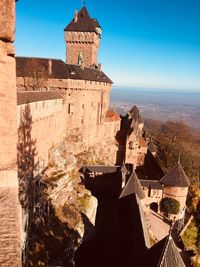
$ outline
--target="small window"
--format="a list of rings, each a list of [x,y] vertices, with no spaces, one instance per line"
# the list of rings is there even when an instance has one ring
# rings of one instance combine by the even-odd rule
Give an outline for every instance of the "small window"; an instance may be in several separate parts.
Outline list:
[[[131,149],[132,151],[133,147],[133,142],[131,140],[129,143],[129,149]]]
[[[82,103],[82,109],[86,108],[85,107],[84,103],[83,105]]]
[[[45,101],[43,101],[43,108],[45,108]]]
[[[68,104],[68,114],[72,113],[71,112],[71,104]]]

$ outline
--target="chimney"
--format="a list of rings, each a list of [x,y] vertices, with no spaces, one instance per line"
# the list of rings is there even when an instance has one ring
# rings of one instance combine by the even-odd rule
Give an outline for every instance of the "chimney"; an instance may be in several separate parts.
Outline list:
[[[78,12],[79,11],[75,10],[74,15],[74,22],[77,23],[78,19]]]
[[[101,71],[102,71],[102,64],[100,62],[98,65],[98,70]]]
[[[49,59],[48,64],[48,75],[51,75],[52,73],[52,59]]]

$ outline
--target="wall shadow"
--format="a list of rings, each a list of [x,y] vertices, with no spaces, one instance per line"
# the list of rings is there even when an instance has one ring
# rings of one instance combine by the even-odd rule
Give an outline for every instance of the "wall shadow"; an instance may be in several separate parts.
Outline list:
[[[55,266],[74,267],[74,255],[75,251],[79,245],[79,242],[81,238],[78,232],[68,227],[67,224],[62,222],[57,215],[51,203],[43,199],[43,207],[40,207],[40,214],[35,214],[32,221],[31,228],[32,233],[30,237],[30,241],[29,250],[26,256],[28,258],[26,259],[27,265],[24,266]]]
[[[24,108],[20,114],[20,124],[18,130],[18,135],[17,154],[17,158],[18,174],[20,190],[20,200],[21,204],[25,209],[33,203],[34,195],[34,190],[33,186],[34,182],[34,173],[36,169],[38,164],[35,159],[37,155],[36,143],[36,139],[32,139],[32,118],[30,106],[29,104],[26,104]]]
[[[85,177],[85,185],[98,200],[98,205],[95,224],[95,232],[92,237],[82,244],[75,253],[75,267],[115,267],[120,266],[133,267],[131,266],[140,267],[141,265],[141,260],[145,253],[147,248],[146,248],[143,228],[142,221],[136,196],[135,194],[119,199],[119,196],[121,192],[121,173],[116,173],[100,175],[92,178],[87,178],[87,174]]]
[[[94,178],[86,178],[85,183],[86,188],[98,199],[98,205],[95,224],[95,231],[91,238],[82,244],[75,254],[75,267],[98,267],[102,266],[107,267],[116,266],[117,261],[116,256],[118,252],[117,231],[118,233],[117,224],[118,220],[117,218],[118,214],[117,205],[118,197],[121,191],[121,172],[101,175]]]
[[[116,157],[116,164],[118,165],[122,165],[125,160],[127,140],[128,136],[131,134],[132,130],[130,127],[131,125],[132,119],[129,118],[128,114],[125,116],[120,115],[121,121],[120,129],[117,133],[116,135],[116,139],[118,143],[118,149]]]
[[[33,216],[34,218],[34,211],[36,204],[37,198],[36,194],[37,190],[36,187],[38,186],[36,181],[39,177],[35,177],[35,171],[38,164],[36,160],[37,153],[36,144],[36,139],[32,139],[32,118],[30,105],[26,104],[23,109],[20,113],[20,122],[18,130],[17,156],[18,175],[19,183],[19,198],[21,205],[23,209],[23,223],[24,228],[23,230],[26,234],[23,255],[25,259],[28,257],[31,238],[30,238],[32,230],[31,231]],[[25,266],[30,266],[26,263],[25,261]]]

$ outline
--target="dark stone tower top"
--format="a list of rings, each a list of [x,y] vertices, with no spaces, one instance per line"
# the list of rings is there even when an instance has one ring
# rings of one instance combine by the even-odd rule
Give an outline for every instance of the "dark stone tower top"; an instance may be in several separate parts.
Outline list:
[[[90,67],[97,68],[98,64],[98,49],[100,45],[101,33],[101,27],[96,19],[91,18],[85,6],[79,11],[80,12],[75,11],[74,18],[67,26],[64,30],[65,31],[66,51],[66,64],[80,65],[82,68],[86,67]]]
[[[101,27],[96,19],[91,18],[85,6],[78,12],[76,10],[75,13],[73,20],[68,24],[64,30],[65,31],[86,32],[94,32],[98,34],[100,34],[101,30]]]

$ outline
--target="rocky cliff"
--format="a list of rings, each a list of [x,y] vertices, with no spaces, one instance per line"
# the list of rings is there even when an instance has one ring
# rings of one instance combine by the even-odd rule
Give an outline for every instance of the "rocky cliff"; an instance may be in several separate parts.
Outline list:
[[[25,253],[26,257],[25,261],[31,266],[46,266],[46,264],[68,266],[73,266],[74,262],[74,253],[83,241],[91,236],[94,230],[97,206],[97,199],[91,195],[91,192],[85,189],[84,182],[84,178],[80,176],[79,169],[85,164],[107,164],[111,165],[115,163],[116,146],[112,140],[107,140],[88,149],[74,156],[71,152],[75,144],[71,143],[70,148],[66,140],[59,145],[53,146],[49,151],[49,162],[47,168],[43,171],[42,175],[34,178],[34,187],[28,195],[32,195],[34,205],[29,207],[29,217],[26,225],[27,233]]]

